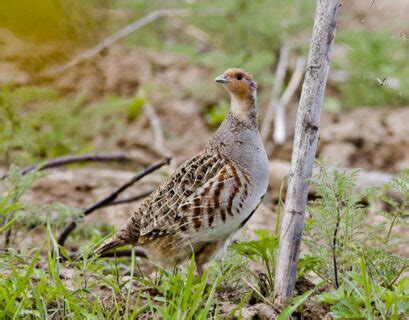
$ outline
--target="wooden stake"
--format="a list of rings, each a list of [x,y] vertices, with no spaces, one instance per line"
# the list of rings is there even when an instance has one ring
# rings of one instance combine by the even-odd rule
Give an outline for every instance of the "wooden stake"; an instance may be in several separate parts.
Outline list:
[[[274,302],[279,305],[285,304],[292,296],[295,284],[297,267],[309,185],[307,181],[311,176],[316,152],[321,109],[329,69],[330,55],[336,28],[336,18],[340,4],[340,0],[318,0],[314,21],[314,25],[306,71],[298,109],[290,174],[283,218],[281,226],[281,236],[275,277]]]

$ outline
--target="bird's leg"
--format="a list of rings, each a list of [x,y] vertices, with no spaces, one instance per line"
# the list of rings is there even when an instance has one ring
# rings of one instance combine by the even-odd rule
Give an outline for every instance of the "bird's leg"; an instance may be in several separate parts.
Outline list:
[[[204,271],[203,264],[197,263],[196,261],[196,268],[198,275],[202,276]]]
[[[180,271],[180,266],[178,264],[174,264],[172,274],[175,275]]]

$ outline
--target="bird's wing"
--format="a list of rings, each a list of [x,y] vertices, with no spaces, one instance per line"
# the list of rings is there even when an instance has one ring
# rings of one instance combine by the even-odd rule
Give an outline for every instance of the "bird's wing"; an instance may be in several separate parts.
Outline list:
[[[200,229],[205,231],[209,228],[212,228],[217,221],[224,223],[230,217],[234,217],[241,209],[248,194],[250,181],[248,172],[236,163],[230,160],[224,159],[224,164],[218,171],[216,175],[207,181],[191,196],[179,205],[180,210],[183,215],[184,223],[180,224],[180,228],[192,231],[196,231]]]
[[[247,194],[249,179],[248,173],[236,163],[218,154],[211,154],[202,152],[182,165],[150,198],[140,209],[140,243],[160,236],[172,234],[178,231],[190,231],[204,227],[211,227],[216,219],[219,215],[224,222],[229,215],[233,217],[233,202],[237,206],[241,206]]]

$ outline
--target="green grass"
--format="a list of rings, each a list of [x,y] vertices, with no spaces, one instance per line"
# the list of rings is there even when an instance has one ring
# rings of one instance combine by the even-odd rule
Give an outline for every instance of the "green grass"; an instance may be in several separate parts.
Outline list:
[[[398,250],[407,244],[407,239],[396,236],[390,237],[394,228],[399,224],[405,225],[402,215],[408,208],[409,202],[409,169],[405,169],[386,186],[387,191],[392,188],[402,196],[401,200],[397,201],[386,195],[382,189],[376,188],[370,188],[361,193],[353,192],[358,171],[351,173],[337,169],[328,170],[324,161],[319,164],[319,173],[310,181],[317,191],[318,198],[310,203],[309,212],[304,233],[304,241],[309,251],[306,256],[309,271],[314,273],[335,288],[320,295],[318,299],[331,305],[331,314],[336,318],[399,319],[409,311],[407,302],[409,291],[408,277],[403,275],[409,268],[409,261],[406,256],[397,254]],[[365,223],[366,211],[363,205],[366,198],[372,201],[382,199],[391,206],[389,212],[377,211],[371,213],[384,217],[381,222],[373,224]]]
[[[344,283],[341,287],[334,291],[323,293],[318,297],[319,301],[331,304],[331,315],[335,318],[345,319],[350,318],[381,319],[404,319],[401,317],[408,313],[409,309],[408,303],[409,291],[409,277],[405,277],[400,280],[391,288],[382,287],[371,278],[364,253],[362,253],[360,260],[361,272],[351,272],[349,280]]]
[[[116,137],[123,132],[123,127],[138,118],[143,109],[144,98],[139,96],[124,98],[113,96],[106,96],[100,101],[93,103],[88,102],[86,94],[79,94],[74,97],[61,97],[54,90],[37,87],[29,87],[13,88],[5,86],[0,90],[0,153],[2,162],[24,164],[63,155],[89,152],[95,148],[94,137],[105,137],[104,148],[113,144]]]
[[[55,235],[62,226],[73,218],[74,210],[61,205],[54,205],[52,211],[41,219],[29,221],[34,208],[21,197],[43,176],[35,171],[23,176],[18,168],[12,168],[7,179],[1,181],[0,212],[0,240],[4,240],[9,229],[13,231],[9,236],[9,251],[0,251],[0,319],[84,318],[133,319],[140,316],[168,319],[198,319],[219,318],[223,312],[221,304],[227,301],[237,306],[230,311],[229,317],[239,316],[242,308],[261,302],[271,305],[274,282],[274,274],[279,237],[267,231],[256,231],[257,240],[243,240],[231,246],[227,254],[209,266],[203,276],[196,275],[193,257],[183,269],[167,270],[156,267],[154,273],[144,273],[140,267],[141,261],[135,257],[134,250],[131,258],[111,259],[107,260],[88,258],[92,248],[102,240],[101,234],[95,231],[91,234],[76,233],[72,237],[79,246],[84,260],[59,262],[57,258],[60,250],[66,250],[57,245]],[[314,274],[324,279],[315,289],[308,290],[293,299],[292,304],[282,310],[279,319],[286,319],[295,312],[302,312],[305,300],[329,303],[334,318],[364,318],[399,319],[408,312],[409,281],[404,274],[408,266],[407,258],[398,255],[393,250],[402,241],[391,231],[399,224],[404,223],[402,216],[406,212],[409,196],[409,171],[405,171],[386,187],[394,188],[404,196],[401,203],[387,196],[377,194],[378,190],[368,190],[364,195],[375,195],[389,203],[393,214],[385,222],[371,227],[350,219],[364,219],[360,213],[361,194],[352,195],[355,175],[351,175],[337,169],[329,171],[326,167],[321,167],[321,173],[312,180],[318,192],[318,198],[310,204],[309,211],[315,219],[307,221],[305,243],[309,249],[308,255],[304,253],[300,261],[298,277],[307,278]],[[339,230],[336,251],[327,248],[326,234],[333,235],[340,208],[344,212],[338,225]],[[334,288],[332,257],[332,252],[336,253],[339,265],[339,288]],[[30,241],[30,236],[41,234],[44,241],[35,248]],[[16,243],[16,231],[24,233],[25,241]],[[259,266],[257,274],[249,266],[255,263]],[[325,287],[324,291],[317,295],[317,289]]]

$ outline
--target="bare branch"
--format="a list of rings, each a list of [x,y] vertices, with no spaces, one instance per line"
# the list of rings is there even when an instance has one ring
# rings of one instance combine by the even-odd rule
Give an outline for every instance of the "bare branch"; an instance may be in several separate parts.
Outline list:
[[[147,104],[146,102],[144,109],[147,116],[150,122],[154,135],[154,146],[155,150],[165,156],[169,156],[170,154],[169,150],[165,147],[164,142],[164,136],[162,128],[159,117],[157,115],[152,105],[148,102]]]
[[[161,161],[149,167],[138,173],[134,176],[128,181],[122,185],[113,192],[99,201],[85,209],[84,208],[83,216],[86,216],[98,209],[106,206],[112,204],[121,193],[144,177],[156,170],[160,168],[164,165],[169,163],[171,159],[167,157],[167,159]],[[58,239],[58,244],[63,246],[67,238],[71,232],[75,229],[77,225],[77,221],[72,221],[63,231],[60,235]]]
[[[117,200],[105,205],[105,207],[108,206],[113,206],[138,201],[150,195],[154,190],[149,190],[147,191],[142,193],[138,195],[131,197]]]
[[[274,142],[279,145],[284,143],[286,139],[286,108],[289,103],[297,90],[304,74],[305,58],[300,56],[297,60],[295,69],[293,73],[289,83],[279,101],[275,106],[274,130],[273,137]]]
[[[63,166],[76,163],[99,162],[128,162],[135,161],[135,157],[130,154],[119,152],[113,153],[102,153],[96,154],[92,153],[79,155],[69,155],[55,158],[47,161],[43,163],[31,165],[22,169],[22,174],[24,175],[36,169],[40,170],[44,170]],[[4,179],[9,175],[5,174],[0,179]]]
[[[152,22],[158,19],[163,17],[176,16],[184,16],[189,15],[190,11],[185,9],[160,9],[152,12],[135,21],[121,29],[114,34],[106,38],[101,42],[92,48],[80,54],[68,63],[58,69],[57,68],[57,72],[62,72],[96,55],[119,40]]]
[[[289,46],[285,43],[280,50],[279,59],[275,75],[275,80],[274,85],[272,90],[272,94],[270,102],[266,109],[266,114],[265,112],[264,120],[261,127],[261,136],[264,142],[265,142],[269,135],[274,116],[274,107],[278,102],[287,69],[289,54]]]
[[[182,19],[178,18],[173,18],[169,20],[171,21],[171,22],[174,27],[183,31],[190,36],[199,41],[205,44],[209,44],[211,41],[211,36],[203,30],[199,28],[196,26],[190,24],[186,25],[184,21]]]
[[[284,213],[281,225],[280,240],[275,279],[275,303],[279,305],[285,304],[292,296],[294,289],[304,220],[309,187],[307,181],[311,177],[317,146],[321,110],[329,69],[330,55],[335,34],[337,13],[340,5],[340,0],[318,0],[314,21],[314,25],[305,77],[301,94],[297,117],[291,166]]]

